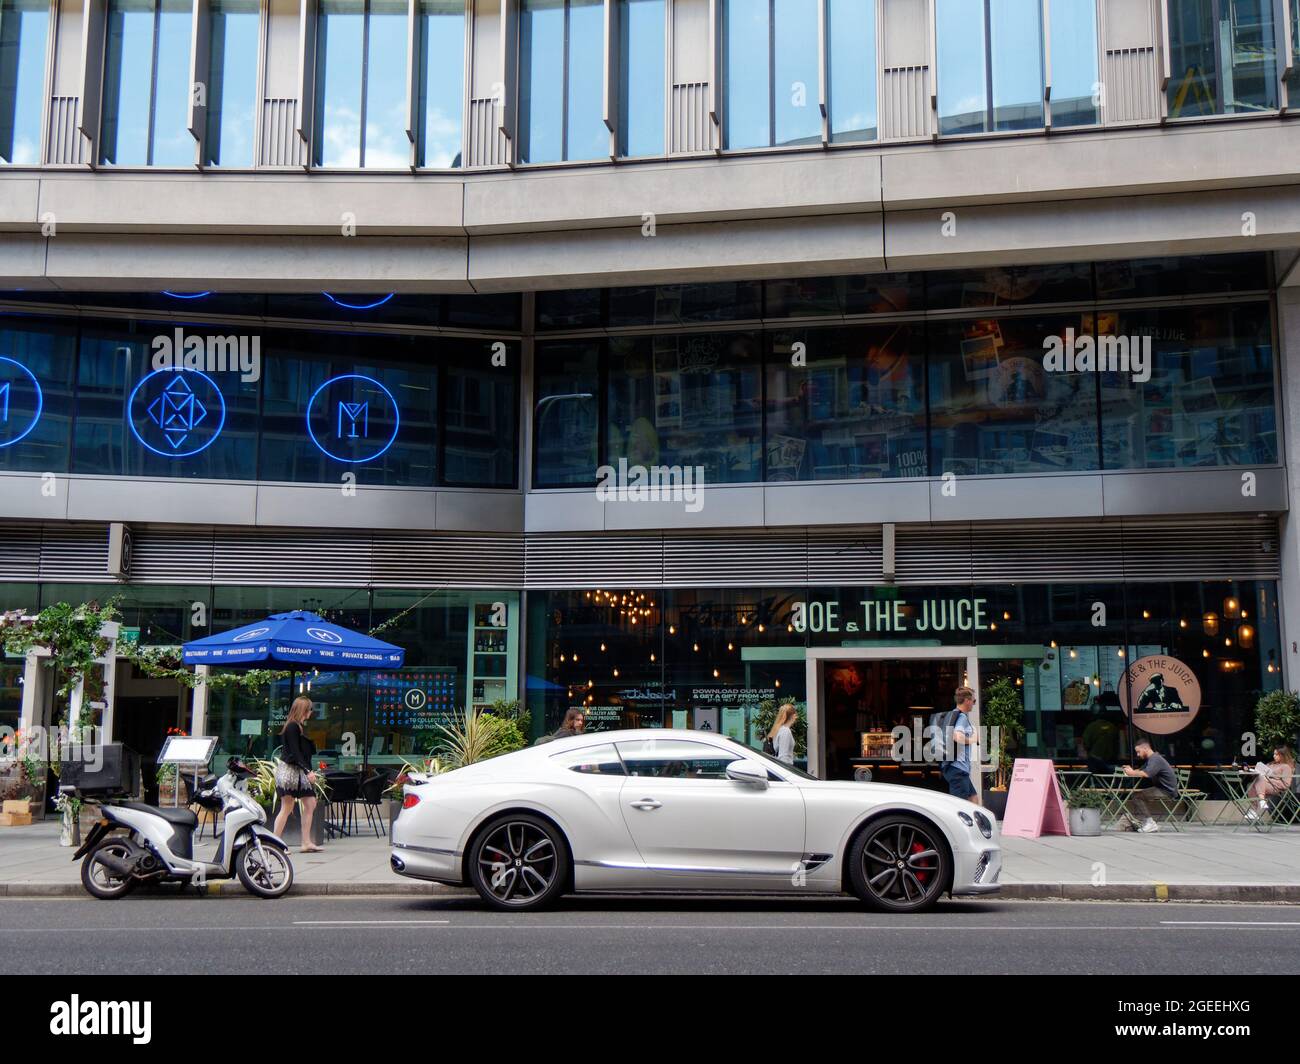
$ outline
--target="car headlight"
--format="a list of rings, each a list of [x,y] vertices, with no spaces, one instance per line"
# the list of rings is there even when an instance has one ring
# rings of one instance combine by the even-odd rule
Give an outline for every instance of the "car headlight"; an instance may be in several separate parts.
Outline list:
[[[991,822],[988,817],[981,812],[975,812],[974,818],[982,835],[987,839],[991,839],[993,831]]]
[[[959,811],[957,815],[964,825],[968,827],[973,827],[974,823],[970,815],[963,811]]]

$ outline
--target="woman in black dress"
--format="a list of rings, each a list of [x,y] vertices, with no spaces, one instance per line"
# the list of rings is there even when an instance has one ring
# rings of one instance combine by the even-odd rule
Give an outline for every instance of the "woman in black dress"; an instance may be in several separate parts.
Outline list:
[[[315,753],[314,743],[304,734],[303,725],[312,715],[313,707],[310,698],[300,696],[294,700],[281,733],[282,743],[282,756],[276,771],[276,790],[281,802],[274,829],[276,834],[281,836],[296,801],[301,802],[302,852],[319,852],[322,848],[313,844],[312,828],[316,804],[315,773],[312,769],[312,759]]]

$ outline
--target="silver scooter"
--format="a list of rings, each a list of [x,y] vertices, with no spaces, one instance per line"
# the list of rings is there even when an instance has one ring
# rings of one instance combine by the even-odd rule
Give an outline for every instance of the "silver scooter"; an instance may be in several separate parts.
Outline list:
[[[83,859],[80,876],[85,890],[96,898],[109,900],[123,897],[143,882],[186,881],[202,887],[209,880],[237,878],[250,893],[267,899],[285,895],[292,886],[294,875],[286,843],[266,827],[266,811],[245,792],[244,781],[256,774],[237,759],[232,759],[222,777],[208,776],[199,782],[193,800],[203,808],[224,813],[224,825],[218,836],[216,852],[211,861],[196,860],[193,854],[193,837],[199,818],[189,808],[166,808],[129,801],[104,803],[101,816],[72,860]]]

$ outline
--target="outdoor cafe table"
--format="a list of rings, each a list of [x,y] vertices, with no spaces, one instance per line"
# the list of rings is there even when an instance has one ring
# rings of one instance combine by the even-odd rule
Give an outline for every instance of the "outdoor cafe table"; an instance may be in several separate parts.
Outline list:
[[[1085,788],[1092,774],[1090,771],[1057,768],[1056,772],[1063,799],[1068,802],[1070,794],[1075,790]]]
[[[1129,776],[1121,772],[1093,774],[1091,789],[1100,792],[1105,802],[1101,815],[1102,823],[1117,823],[1127,814],[1127,807],[1133,796],[1142,777],[1136,776]]]
[[[1249,795],[1248,789],[1258,774],[1251,770],[1233,768],[1212,771],[1208,774],[1216,780],[1232,806],[1242,814],[1243,823],[1248,824],[1260,833],[1271,829],[1273,822],[1272,817],[1256,816],[1253,820],[1244,816],[1253,806],[1256,800]],[[1219,810],[1212,823],[1217,825],[1227,807]]]

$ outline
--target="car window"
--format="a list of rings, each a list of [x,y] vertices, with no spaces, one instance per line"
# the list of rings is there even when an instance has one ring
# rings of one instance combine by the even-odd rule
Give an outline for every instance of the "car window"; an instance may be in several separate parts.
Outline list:
[[[627,773],[612,743],[568,751],[555,755],[550,759],[556,764],[576,772],[595,774],[623,776]]]
[[[726,767],[734,761],[741,760],[740,756],[705,744],[679,740],[659,738],[616,743],[630,776],[684,779],[703,779],[726,780]]]

